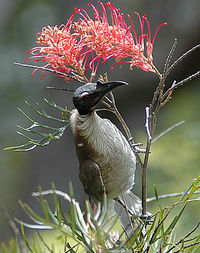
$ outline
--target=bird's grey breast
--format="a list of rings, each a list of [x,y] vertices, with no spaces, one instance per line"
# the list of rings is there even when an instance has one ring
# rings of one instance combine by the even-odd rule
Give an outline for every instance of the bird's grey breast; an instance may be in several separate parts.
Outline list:
[[[125,192],[130,189],[131,189],[134,183],[134,176],[135,172],[136,162],[135,156],[129,144],[126,139],[116,126],[109,120],[100,118],[95,112],[89,115],[80,116],[76,110],[75,110],[70,118],[72,130],[75,138],[77,154],[81,165],[85,160],[90,159],[98,164],[106,190],[108,198],[112,198],[116,197],[121,193]]]

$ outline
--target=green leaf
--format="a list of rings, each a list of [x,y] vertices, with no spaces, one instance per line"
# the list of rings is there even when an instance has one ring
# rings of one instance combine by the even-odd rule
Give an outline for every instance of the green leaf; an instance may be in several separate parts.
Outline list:
[[[28,240],[25,235],[24,230],[23,224],[21,224],[21,228],[22,234],[23,239],[27,247],[31,253],[34,253],[29,244]]]
[[[32,123],[31,126],[27,127],[17,126],[23,131],[17,131],[18,134],[26,139],[28,142],[21,145],[7,147],[3,150],[25,151],[29,151],[34,149],[37,147],[43,147],[49,144],[51,141],[60,139],[62,136],[65,130],[69,125],[69,116],[67,108],[62,108],[58,106],[52,101],[50,101],[45,98],[44,99],[45,103],[59,112],[59,115],[61,112],[60,118],[55,117],[47,114],[37,102],[36,104],[36,108],[33,106],[27,101],[25,101],[26,105],[34,112],[44,119],[52,121],[57,122],[63,123],[64,125],[60,127],[53,127],[48,124],[44,124],[34,120],[26,113],[23,110],[19,109],[20,112]],[[22,132],[28,133],[28,135],[27,135]],[[32,136],[37,136],[37,138],[36,138]]]
[[[166,231],[165,232],[164,236],[168,236],[173,230],[175,226],[179,220],[183,213],[187,204],[188,203],[186,203],[181,210],[178,215],[176,215],[171,223],[168,227]]]

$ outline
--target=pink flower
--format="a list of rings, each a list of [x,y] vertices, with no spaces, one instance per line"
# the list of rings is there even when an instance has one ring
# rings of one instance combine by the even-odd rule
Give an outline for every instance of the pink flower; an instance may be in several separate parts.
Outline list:
[[[59,26],[49,26],[42,28],[41,32],[37,34],[37,39],[36,43],[40,45],[28,51],[29,54],[33,55],[26,59],[33,59],[38,62],[45,63],[42,67],[49,67],[52,69],[70,75],[66,80],[69,81],[70,77],[75,77],[80,80],[92,81],[97,71],[101,59],[103,64],[109,59],[114,58],[115,62],[111,67],[119,63],[129,63],[131,71],[135,66],[145,71],[150,71],[155,72],[155,68],[153,64],[153,56],[152,56],[155,38],[161,26],[165,25],[165,22],[159,26],[152,40],[151,37],[151,31],[149,22],[146,16],[140,17],[139,13],[134,13],[137,15],[140,25],[140,34],[137,35],[131,16],[127,15],[130,25],[125,21],[123,13],[121,13],[120,9],[115,8],[111,2],[104,5],[102,2],[98,1],[101,7],[101,16],[97,8],[90,4],[88,5],[92,7],[94,13],[92,19],[84,9],[75,9],[72,15],[67,22],[67,24]],[[75,15],[79,17],[79,20],[75,23],[74,19]],[[147,28],[148,33],[144,33],[145,25]],[[90,78],[85,76],[90,72]],[[33,73],[38,70],[37,67],[33,72]],[[109,17],[112,22],[109,23]]]
[[[56,26],[50,27],[52,26],[43,27],[40,33],[38,33],[36,37],[37,39],[36,43],[42,46],[33,48],[26,53],[33,55],[26,59],[26,61],[33,59],[35,60],[33,61],[45,63],[46,64],[42,66],[46,68],[50,66],[51,69],[68,74],[72,76],[77,77],[77,79],[86,79],[85,75],[85,67],[88,56],[88,54],[84,41],[80,38],[72,33],[72,28],[74,13],[76,13],[76,8],[71,17],[68,21],[66,25]],[[69,78],[66,78],[66,81],[69,81]],[[36,71],[39,69],[35,69],[33,73]]]
[[[140,27],[140,34],[138,37],[132,20],[129,14],[127,16],[130,22],[129,26],[124,18],[123,12],[121,13],[120,9],[115,8],[111,2],[108,2],[105,6],[102,2],[98,1],[101,6],[102,16],[99,12],[96,7],[91,4],[88,5],[92,7],[94,14],[93,20],[84,9],[79,9],[79,14],[81,17],[79,22],[74,22],[73,27],[77,35],[78,35],[84,39],[87,45],[95,54],[93,61],[102,58],[104,63],[109,59],[114,57],[116,62],[113,66],[118,63],[122,63],[126,62],[130,63],[130,70],[135,66],[145,71],[154,71],[153,64],[153,58],[152,54],[156,35],[161,26],[166,25],[166,23],[161,24],[158,28],[152,40],[151,39],[151,34],[150,25],[148,20],[146,16],[141,17],[136,11],[135,13],[139,19]],[[146,35],[144,32],[144,28],[146,24],[148,32]],[[111,18],[111,24],[108,20],[109,18],[107,12],[108,12]]]

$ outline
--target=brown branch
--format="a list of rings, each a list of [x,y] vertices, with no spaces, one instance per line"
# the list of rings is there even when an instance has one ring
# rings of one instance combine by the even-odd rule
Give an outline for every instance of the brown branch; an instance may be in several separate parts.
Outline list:
[[[150,116],[150,112],[149,107],[146,107],[146,120],[145,127],[147,135],[147,140],[146,151],[143,164],[142,167],[142,215],[146,215],[147,210],[146,203],[147,205],[146,199],[147,201],[147,168],[150,151],[152,137],[150,127],[150,121],[149,123]]]
[[[168,56],[166,61],[165,64],[163,72],[163,78],[165,79],[166,78],[169,67],[170,62],[172,57],[177,45],[177,39],[175,38],[174,42]]]
[[[138,163],[141,168],[142,168],[142,162],[140,157],[138,153],[138,150],[140,153],[140,149],[137,150],[136,148],[137,146],[134,141],[129,128],[128,127],[125,121],[119,111],[116,105],[115,99],[113,93],[111,92],[109,93],[111,98],[110,100],[108,97],[105,97],[107,101],[102,101],[104,105],[108,108],[108,110],[115,114],[115,115],[118,119],[124,130],[130,145],[134,152]]]
[[[171,87],[164,93],[162,97],[163,97],[163,100],[167,95],[168,97],[168,93],[172,91],[180,86],[181,86],[197,77],[200,76],[200,71],[197,71],[197,72],[193,74],[188,77],[177,83],[175,82],[177,81],[174,81]]]
[[[195,46],[186,52],[177,59],[168,69],[168,71],[167,71],[165,76],[169,75],[169,74],[182,60],[189,55],[194,51],[200,48],[200,44],[199,44]]]

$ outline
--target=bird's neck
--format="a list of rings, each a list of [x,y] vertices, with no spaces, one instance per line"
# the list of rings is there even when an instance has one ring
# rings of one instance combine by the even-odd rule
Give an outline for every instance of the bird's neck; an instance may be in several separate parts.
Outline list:
[[[76,109],[72,111],[70,119],[71,127],[74,135],[76,135],[78,133],[81,135],[86,137],[91,136],[91,135],[94,130],[97,131],[98,125],[100,118],[96,113],[97,112],[93,111],[88,114],[84,115],[80,115],[78,111]]]

